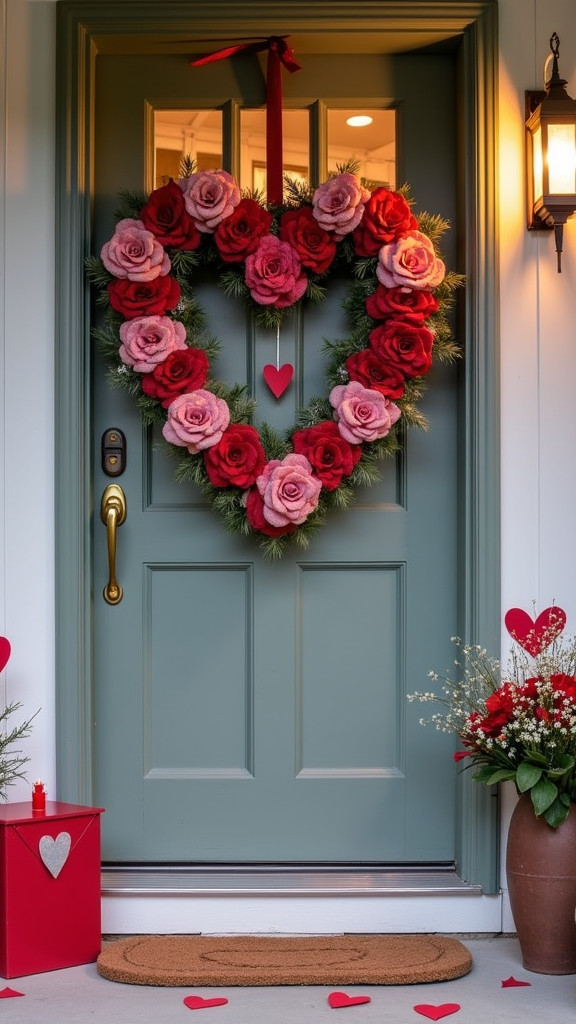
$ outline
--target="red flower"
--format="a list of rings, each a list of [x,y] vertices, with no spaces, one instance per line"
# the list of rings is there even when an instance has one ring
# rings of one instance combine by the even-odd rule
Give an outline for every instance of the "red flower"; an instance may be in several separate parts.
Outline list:
[[[379,283],[375,291],[366,298],[366,311],[373,320],[383,320],[392,317],[398,317],[408,322],[419,325],[423,324],[426,319],[438,309],[438,301],[431,292],[424,290],[416,290],[401,286],[388,288]]]
[[[423,326],[416,326],[406,321],[392,318],[372,330],[369,335],[370,346],[383,362],[398,369],[407,377],[422,376],[428,372],[432,363],[432,349],[434,338],[432,332]]]
[[[277,537],[287,534],[293,533],[297,528],[297,524],[291,523],[278,527],[272,526],[265,518],[263,512],[264,503],[263,498],[257,488],[252,488],[248,493],[246,504],[246,513],[248,521],[254,530],[258,531],[272,537]]]
[[[294,452],[305,456],[309,461],[316,475],[326,490],[335,490],[339,485],[343,477],[350,475],[354,467],[362,455],[361,447],[352,445],[341,436],[337,424],[332,421],[326,421],[311,427],[296,431],[293,436]]]
[[[219,442],[204,452],[204,461],[210,482],[217,487],[234,486],[244,488],[252,486],[264,468],[266,460],[265,453],[256,429],[250,425],[232,424],[224,432]]]
[[[280,222],[280,236],[283,241],[288,242],[297,253],[303,266],[317,274],[325,272],[331,264],[337,251],[337,246],[333,236],[320,226],[313,213],[312,207],[306,206],[297,209],[286,211],[282,216]]]
[[[200,244],[201,236],[185,207],[184,197],[181,188],[171,179],[168,184],[157,189],[152,192],[147,202],[140,212],[140,218],[147,229],[152,232],[160,243],[164,246],[170,246],[184,250],[195,250]]]
[[[418,228],[418,222],[411,212],[408,203],[400,193],[392,191],[384,187],[379,187],[374,190],[365,205],[363,218],[353,234],[354,251],[361,256],[372,256],[377,254],[382,246],[395,241],[412,230]]]
[[[176,307],[180,299],[181,290],[178,282],[172,276],[164,275],[149,281],[132,281],[126,278],[114,280],[107,285],[110,305],[126,319],[133,319],[144,316],[161,316]]]
[[[472,756],[473,750],[462,750],[454,752],[453,757],[454,761],[458,762],[469,756]]]
[[[254,199],[244,198],[239,202],[230,215],[221,220],[214,233],[214,239],[221,258],[227,263],[240,262],[257,249],[261,237],[269,232],[272,221],[272,215],[260,206]]]
[[[202,388],[207,377],[209,366],[209,360],[204,350],[196,348],[186,348],[170,352],[166,359],[157,365],[153,371],[144,375],[141,382],[142,390],[149,396],[161,401],[163,407],[167,408],[177,396]]]
[[[386,365],[372,349],[365,349],[348,357],[346,364],[350,379],[361,382],[364,387],[379,391],[387,397],[394,399],[400,398],[404,392],[404,375],[397,367]]]
[[[576,677],[560,673],[550,675],[550,682],[554,691],[562,698],[566,698],[573,703],[576,703]]]

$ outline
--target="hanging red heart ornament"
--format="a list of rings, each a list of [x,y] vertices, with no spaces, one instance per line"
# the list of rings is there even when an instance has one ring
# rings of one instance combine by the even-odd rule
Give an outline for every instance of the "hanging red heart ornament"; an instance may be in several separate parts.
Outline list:
[[[287,363],[278,368],[272,364],[265,365],[263,369],[263,376],[267,385],[276,398],[280,398],[282,394],[286,391],[293,377],[294,372],[294,368],[291,364]]]
[[[505,624],[506,628],[514,640],[533,657],[538,657],[563,631],[566,624],[566,614],[563,609],[556,606],[551,606],[541,612],[534,621],[527,612],[519,608],[511,608],[505,615]]]
[[[11,647],[10,643],[6,637],[0,636],[0,673],[4,669],[10,657],[11,651]]]

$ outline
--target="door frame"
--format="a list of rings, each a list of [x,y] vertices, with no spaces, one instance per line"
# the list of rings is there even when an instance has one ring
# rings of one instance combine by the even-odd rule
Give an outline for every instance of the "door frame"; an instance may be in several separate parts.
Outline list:
[[[380,0],[337,0],[311,6],[308,1],[224,0],[213,5],[197,5],[184,0],[74,0],[59,0],[57,5],[56,336],[56,738],[58,793],[62,801],[92,803],[92,710],[93,656],[91,545],[96,496],[92,495],[91,472],[96,444],[90,433],[91,362],[88,347],[78,341],[89,336],[90,288],[84,273],[84,258],[91,253],[95,63],[98,54],[183,52],[209,39],[211,48],[245,36],[297,34],[303,45],[298,50],[339,52],[353,40],[358,53],[377,36],[383,52],[398,53],[452,39],[457,40],[459,79],[458,111],[461,241],[458,261],[467,281],[458,332],[467,338],[467,355],[462,367],[460,453],[463,487],[459,502],[459,636],[498,652],[500,641],[500,472],[497,188],[497,0],[438,2],[434,0],[407,0],[383,4]],[[493,894],[499,887],[499,818],[496,792],[473,783],[468,772],[460,774],[457,789],[457,870],[462,880]]]

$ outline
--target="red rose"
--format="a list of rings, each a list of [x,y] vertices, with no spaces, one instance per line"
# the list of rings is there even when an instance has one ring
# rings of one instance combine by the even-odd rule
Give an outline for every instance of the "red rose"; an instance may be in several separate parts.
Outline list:
[[[390,243],[418,227],[418,222],[411,212],[408,203],[400,193],[392,191],[384,187],[379,187],[373,191],[364,208],[363,218],[353,234],[353,242],[355,251],[358,255],[366,257],[376,255],[382,246]]]
[[[379,391],[388,398],[397,399],[403,395],[405,387],[404,382],[404,375],[398,367],[384,363],[372,349],[365,349],[350,356],[346,361],[346,366],[351,380],[359,381],[364,387]]]
[[[110,305],[126,319],[133,319],[143,316],[161,316],[176,307],[180,299],[181,289],[176,279],[168,275],[163,275],[149,281],[132,281],[126,278],[114,280],[107,285]]]
[[[407,377],[422,376],[428,372],[432,363],[432,349],[434,338],[432,332],[423,326],[417,326],[403,320],[389,319],[370,332],[369,337],[370,346],[383,363],[397,368]]]
[[[336,422],[328,421],[295,432],[293,436],[294,453],[306,456],[313,468],[314,472],[326,490],[336,490],[344,476],[349,476],[363,453],[359,445],[352,445],[341,436]]]
[[[224,432],[219,442],[204,452],[205,465],[210,482],[217,487],[234,486],[244,488],[252,486],[264,468],[266,460],[265,453],[256,429],[250,425],[232,424]]]
[[[152,232],[160,243],[164,246],[169,246],[184,250],[195,250],[200,244],[201,236],[185,207],[184,197],[181,188],[171,179],[168,184],[157,189],[152,192],[147,202],[140,212],[140,218],[147,229]]]
[[[239,202],[230,215],[221,220],[214,233],[214,239],[221,258],[226,262],[230,263],[242,261],[257,248],[261,237],[269,232],[272,221],[272,215],[254,200],[249,198],[244,198]]]
[[[141,382],[142,390],[149,396],[161,401],[163,407],[167,408],[175,398],[182,394],[191,392],[203,387],[208,373],[209,361],[205,351],[201,349],[188,347],[170,352],[164,361],[158,364],[151,372],[144,375]]]
[[[336,253],[337,246],[333,236],[322,228],[314,216],[312,207],[305,206],[299,209],[285,211],[280,220],[280,236],[283,241],[288,242],[297,253],[303,266],[318,274],[325,272],[331,264]]]
[[[438,309],[438,301],[431,292],[424,290],[415,290],[400,286],[388,288],[379,283],[375,291],[366,298],[366,311],[373,320],[383,320],[392,317],[398,317],[415,324],[423,324],[425,320]]]
[[[246,513],[248,521],[254,530],[258,531],[272,537],[278,537],[283,535],[292,533],[297,529],[297,525],[293,523],[289,523],[283,526],[277,527],[271,525],[265,518],[263,512],[264,503],[263,498],[257,488],[253,488],[248,493],[246,504]]]
[[[555,673],[550,675],[550,682],[554,691],[555,695],[558,695],[561,701],[565,698],[573,704],[576,704],[576,677],[560,673]]]

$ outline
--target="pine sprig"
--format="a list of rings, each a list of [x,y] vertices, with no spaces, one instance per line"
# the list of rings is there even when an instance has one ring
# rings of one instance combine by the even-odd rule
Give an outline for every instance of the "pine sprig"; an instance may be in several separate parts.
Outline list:
[[[26,774],[24,769],[30,758],[23,753],[16,744],[31,734],[32,723],[38,712],[18,725],[10,727],[8,721],[22,706],[19,702],[13,702],[4,708],[0,715],[0,799],[7,800],[7,789],[19,779],[26,779]]]

